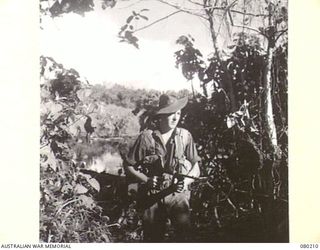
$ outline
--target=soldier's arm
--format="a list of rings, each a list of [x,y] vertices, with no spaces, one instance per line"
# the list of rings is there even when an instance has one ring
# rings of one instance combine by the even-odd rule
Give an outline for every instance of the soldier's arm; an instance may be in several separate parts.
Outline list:
[[[134,144],[130,149],[130,150],[126,158],[126,161],[124,165],[125,167],[126,172],[131,176],[135,178],[138,182],[141,182],[146,183],[148,180],[148,178],[143,172],[139,171],[138,167],[140,163],[144,158],[146,154],[147,146],[146,139],[146,135],[143,133],[141,133],[136,140]]]
[[[159,186],[160,182],[157,177],[152,176],[154,177],[149,177],[142,172],[136,169],[135,167],[131,166],[127,166],[126,168],[128,173],[134,177],[138,180],[138,182],[146,183],[149,188],[152,189],[156,188]]]
[[[199,177],[200,175],[200,170],[198,162],[196,162],[193,166],[191,170],[188,175],[194,177]]]
[[[126,168],[127,168],[128,173],[130,173],[130,175],[134,177],[140,182],[147,183],[148,181],[148,177],[142,172],[137,170],[135,167],[131,166],[127,166]]]
[[[190,169],[190,171],[188,173],[189,176],[198,177],[200,176],[200,170],[198,162],[201,160],[199,156],[198,155],[195,143],[194,142],[192,136],[190,132],[188,132],[188,142],[186,148],[186,154],[187,160],[189,160],[192,166]],[[187,186],[193,182],[194,180],[190,178],[186,178],[185,181],[185,185]]]
[[[201,176],[200,175],[200,170],[198,162],[196,162],[192,167],[188,174],[188,176],[197,177]],[[189,178],[185,178],[184,181],[185,186],[187,186],[191,184],[194,180],[194,179]]]

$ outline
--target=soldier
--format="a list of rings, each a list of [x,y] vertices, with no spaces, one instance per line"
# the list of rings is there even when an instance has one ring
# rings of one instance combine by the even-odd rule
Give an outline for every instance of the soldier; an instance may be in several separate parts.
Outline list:
[[[187,97],[181,99],[177,99],[172,96],[164,94],[159,97],[159,105],[155,114],[158,119],[157,129],[143,131],[139,136],[128,154],[126,168],[127,173],[135,178],[140,182],[138,192],[141,198],[140,202],[144,208],[143,221],[144,242],[163,242],[168,217],[174,227],[175,242],[187,242],[190,229],[190,209],[189,205],[190,193],[189,186],[193,180],[192,178],[176,178],[176,173],[188,176],[198,177],[200,173],[198,162],[200,160],[190,132],[185,129],[177,127],[181,116],[181,109],[185,107],[188,101]],[[146,204],[147,201],[146,196],[161,192],[166,193],[153,204]],[[165,191],[169,189],[169,193]]]

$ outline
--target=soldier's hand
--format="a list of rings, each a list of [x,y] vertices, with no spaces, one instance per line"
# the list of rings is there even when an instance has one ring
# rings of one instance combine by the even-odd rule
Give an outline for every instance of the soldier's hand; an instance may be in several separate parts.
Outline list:
[[[152,176],[154,177],[149,177],[147,181],[147,185],[149,189],[159,189],[161,184],[161,181],[159,177],[157,176]]]
[[[158,160],[159,160],[159,156],[154,154],[155,155],[150,155],[145,157],[142,162],[144,164],[152,164]]]
[[[176,179],[175,183],[173,184],[175,192],[180,193],[184,190],[184,179],[180,180]]]

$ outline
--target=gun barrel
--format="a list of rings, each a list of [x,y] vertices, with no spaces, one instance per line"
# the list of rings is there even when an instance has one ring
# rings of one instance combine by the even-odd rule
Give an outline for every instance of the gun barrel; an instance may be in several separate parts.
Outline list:
[[[169,171],[163,171],[163,172],[168,174],[180,176],[185,178],[189,178],[195,180],[206,180],[209,178],[205,177],[197,177],[191,176],[184,174],[179,174],[177,173],[175,174]]]
[[[200,179],[198,177],[190,176],[183,174],[179,174],[177,175],[181,176],[185,178],[188,178],[196,180]]]

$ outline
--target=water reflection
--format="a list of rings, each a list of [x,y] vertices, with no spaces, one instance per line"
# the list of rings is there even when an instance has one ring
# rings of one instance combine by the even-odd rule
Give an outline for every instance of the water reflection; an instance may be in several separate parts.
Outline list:
[[[121,168],[122,170],[122,165],[123,161],[119,153],[117,152],[113,153],[107,152],[102,155],[98,157],[94,157],[92,161],[87,167],[88,170],[91,170],[100,173],[106,173],[114,175],[119,175]]]

